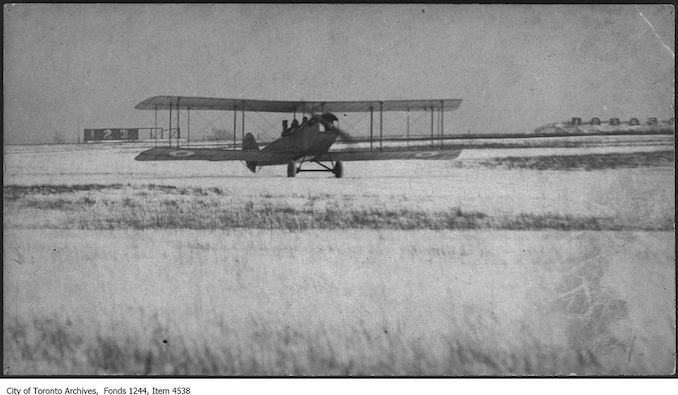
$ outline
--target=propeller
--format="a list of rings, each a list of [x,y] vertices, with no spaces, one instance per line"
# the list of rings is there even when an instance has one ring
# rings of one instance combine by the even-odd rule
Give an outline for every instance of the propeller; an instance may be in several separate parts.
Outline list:
[[[328,127],[326,127],[326,129],[331,131],[337,133],[338,137],[344,142],[349,143],[354,143],[356,142],[350,134],[336,126],[331,125]]]
[[[351,135],[347,132],[338,127],[333,125],[332,121],[331,121],[322,116],[325,115],[331,115],[330,119],[333,118],[336,120],[336,117],[328,113],[329,114],[318,115],[314,115],[311,117],[324,125],[326,131],[329,131],[337,134],[340,140],[346,143],[354,143],[356,142]]]

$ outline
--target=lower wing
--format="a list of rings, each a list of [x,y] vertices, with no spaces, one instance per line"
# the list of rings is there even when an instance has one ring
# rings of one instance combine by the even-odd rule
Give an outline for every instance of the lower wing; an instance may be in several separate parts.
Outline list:
[[[153,148],[136,155],[135,160],[142,161],[189,160],[228,161],[239,161],[256,162],[258,166],[284,164],[291,160],[298,160],[304,155],[299,153],[285,152],[231,150],[198,148],[194,149],[166,148]],[[358,161],[381,160],[451,160],[457,158],[462,150],[458,149],[442,149],[438,150],[404,150],[382,151],[377,150],[371,151],[339,151],[322,153],[317,155],[306,155],[317,161]]]
[[[380,160],[451,160],[456,158],[461,154],[462,149],[442,149],[438,150],[405,150],[383,151],[373,150],[375,151],[343,151],[329,152],[322,154],[314,159],[318,161],[357,161]]]
[[[256,162],[263,165],[268,164],[286,163],[289,160],[293,159],[295,155],[291,153],[269,152],[253,150],[249,151],[199,148],[194,149],[190,148],[154,148],[143,152],[136,156],[134,160],[141,161],[185,160],[231,161],[241,161]]]

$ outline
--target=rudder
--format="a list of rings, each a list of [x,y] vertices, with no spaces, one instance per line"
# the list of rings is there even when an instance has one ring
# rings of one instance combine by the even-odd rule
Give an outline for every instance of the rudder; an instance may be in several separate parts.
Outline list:
[[[247,133],[244,138],[242,145],[243,151],[254,151],[252,150],[260,151],[259,147],[254,137],[251,133]],[[257,162],[253,161],[246,161],[246,165],[249,170],[256,173]]]

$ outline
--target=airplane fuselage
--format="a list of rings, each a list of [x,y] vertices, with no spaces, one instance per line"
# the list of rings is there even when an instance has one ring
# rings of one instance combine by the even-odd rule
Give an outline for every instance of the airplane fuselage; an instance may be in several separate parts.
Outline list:
[[[265,146],[262,150],[263,152],[290,153],[294,160],[307,160],[316,156],[326,153],[336,140],[338,134],[330,131],[321,131],[321,124],[316,122],[309,125],[303,124],[292,130],[286,135]],[[289,160],[284,161],[265,163],[258,163],[259,166],[282,164],[286,164]]]

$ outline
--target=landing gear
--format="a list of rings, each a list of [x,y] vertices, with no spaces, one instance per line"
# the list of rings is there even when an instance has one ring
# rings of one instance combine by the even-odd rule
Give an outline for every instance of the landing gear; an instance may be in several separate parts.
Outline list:
[[[298,171],[297,170],[296,163],[293,161],[289,161],[287,165],[287,177],[295,177]]]
[[[296,162],[292,161],[288,162],[287,167],[287,177],[295,177],[297,173],[302,172],[329,172],[333,173],[336,178],[343,178],[343,165],[341,161],[331,162],[331,167],[328,166],[318,161],[313,160],[311,162],[315,163],[323,169],[302,169],[303,160],[297,168]]]
[[[334,167],[332,171],[335,175],[336,178],[342,178],[343,174],[343,165],[341,161],[336,161]]]

